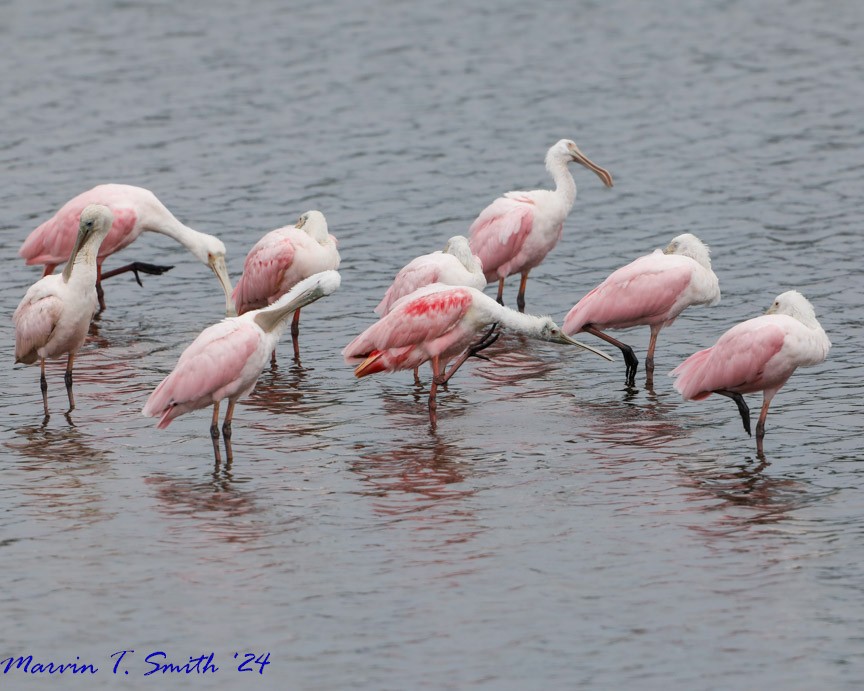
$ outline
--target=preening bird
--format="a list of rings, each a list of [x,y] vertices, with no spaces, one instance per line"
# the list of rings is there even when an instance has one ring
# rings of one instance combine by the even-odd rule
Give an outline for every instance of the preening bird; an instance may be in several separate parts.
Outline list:
[[[328,232],[328,227],[325,217],[320,211],[312,210],[303,214],[294,226],[286,226],[272,231],[263,236],[252,248],[245,259],[243,273],[234,290],[233,296],[238,315],[272,304],[300,281],[319,272],[338,269],[340,262],[336,238]],[[291,325],[291,332],[295,360],[299,361],[299,325],[300,311],[298,307]],[[275,365],[275,351],[270,361]]]
[[[215,274],[225,294],[227,316],[234,315],[234,307],[231,301],[231,285],[225,261],[225,246],[218,238],[189,228],[176,219],[151,191],[140,187],[121,184],[103,184],[81,194],[70,200],[50,219],[31,232],[18,252],[28,265],[44,264],[44,276],[52,274],[56,266],[66,261],[74,244],[82,210],[90,204],[102,204],[112,211],[114,219],[109,234],[102,243],[96,262],[96,287],[100,309],[106,308],[101,283],[103,279],[129,271],[133,271],[140,285],[139,273],[160,274],[172,268],[137,262],[103,273],[102,265],[106,258],[129,245],[145,230],[167,235],[184,246],[200,261],[208,266]]]
[[[226,319],[205,329],[182,353],[174,369],[157,387],[149,397],[143,409],[143,414],[148,417],[160,417],[158,428],[165,428],[177,417],[187,412],[213,405],[213,416],[210,430],[216,457],[220,459],[218,419],[220,402],[227,397],[228,405],[222,429],[228,461],[232,459],[231,438],[231,422],[236,402],[251,392],[286,326],[288,318],[297,310],[333,292],[340,286],[340,275],[335,271],[324,271],[301,281],[272,305],[247,312],[240,316]]]
[[[556,185],[555,190],[512,191],[495,200],[482,211],[469,229],[471,250],[480,258],[487,282],[499,281],[497,301],[503,305],[503,291],[505,278],[518,273],[522,277],[517,299],[518,310],[524,310],[526,283],[530,270],[539,265],[560,239],[564,222],[573,206],[577,191],[575,182],[567,166],[571,162],[577,162],[597,174],[607,187],[613,187],[611,173],[590,161],[571,140],[562,139],[552,146],[546,154],[545,164]]]
[[[467,239],[462,236],[453,236],[448,241],[443,250],[420,256],[412,260],[398,272],[393,282],[374,311],[380,316],[386,315],[398,300],[422,287],[436,283],[454,286],[467,286],[482,290],[487,284],[480,259],[472,253]]]
[[[799,366],[809,366],[823,363],[832,344],[817,319],[811,303],[799,292],[793,290],[779,294],[765,314],[738,324],[722,335],[714,346],[693,354],[670,373],[676,379],[674,386],[686,400],[702,400],[715,393],[731,398],[737,405],[745,430],[750,435],[750,412],[742,394],[763,391],[763,404],[756,428],[757,452],[762,455],[766,420],[769,406],[774,396]]]
[[[496,325],[532,338],[562,344],[579,346],[610,360],[605,353],[567,337],[550,318],[527,315],[505,307],[475,288],[434,284],[419,289],[395,304],[391,311],[353,340],[342,352],[346,363],[359,363],[354,372],[358,378],[380,372],[413,369],[429,361],[434,372],[429,397],[430,422],[433,428],[437,425],[437,387],[446,383],[466,359],[491,343],[497,336],[492,335]],[[445,371],[448,363],[457,357],[449,371]]]
[[[626,365],[626,379],[628,386],[634,387],[638,361],[631,347],[605,333],[609,329],[623,329],[639,325],[650,325],[651,333],[645,364],[647,386],[653,386],[654,354],[658,335],[662,328],[671,324],[683,310],[692,305],[713,305],[721,300],[718,279],[712,270],[708,247],[692,234],[686,233],[675,237],[666,248],[641,257],[612,273],[602,283],[587,294],[568,312],[563,323],[564,332],[571,335],[581,332],[590,333],[618,347],[622,352]]]
[[[13,315],[16,336],[15,363],[32,364],[39,360],[41,368],[40,382],[42,393],[45,418],[48,419],[47,383],[45,372],[45,359],[68,355],[65,379],[70,412],[75,408],[72,373],[75,355],[84,342],[92,319],[98,308],[96,288],[97,268],[97,255],[101,244],[109,233],[113,218],[109,208],[99,205],[89,205],[80,212],[79,229],[64,269],[60,275],[46,275],[30,287]]]

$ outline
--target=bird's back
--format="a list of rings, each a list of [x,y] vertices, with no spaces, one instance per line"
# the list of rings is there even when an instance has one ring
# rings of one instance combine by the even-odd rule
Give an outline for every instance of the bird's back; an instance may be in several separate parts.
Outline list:
[[[61,264],[67,261],[73,248],[79,227],[81,212],[91,203],[101,204],[110,208],[114,217],[111,229],[100,246],[99,253],[100,260],[130,244],[141,232],[136,204],[137,198],[143,195],[155,198],[149,190],[126,185],[107,184],[97,186],[77,196],[65,203],[55,215],[31,232],[19,250],[19,256],[25,259],[27,264]]]

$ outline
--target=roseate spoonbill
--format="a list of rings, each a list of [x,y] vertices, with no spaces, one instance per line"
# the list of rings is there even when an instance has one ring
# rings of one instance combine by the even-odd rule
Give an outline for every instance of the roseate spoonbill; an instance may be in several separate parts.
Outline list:
[[[719,282],[711,267],[709,248],[692,234],[686,233],[675,237],[666,248],[641,257],[615,271],[577,303],[564,318],[563,329],[569,336],[581,332],[590,333],[618,347],[625,358],[627,386],[634,387],[638,361],[631,347],[602,332],[607,329],[622,329],[639,325],[649,325],[651,332],[648,350],[645,362],[647,387],[653,387],[654,355],[658,334],[662,328],[672,323],[684,309],[691,305],[716,304],[720,299]]]
[[[64,269],[60,275],[46,275],[30,287],[13,315],[16,336],[15,363],[33,364],[39,359],[41,367],[40,381],[46,422],[48,418],[47,383],[45,372],[45,360],[68,354],[65,381],[69,403],[69,413],[75,408],[72,386],[72,372],[75,355],[84,342],[92,319],[98,308],[98,300],[96,292],[97,256],[100,245],[109,233],[113,219],[112,212],[105,206],[91,204],[81,211],[78,233]]]
[[[226,266],[224,244],[216,237],[196,231],[179,222],[151,191],[140,187],[122,184],[101,184],[71,199],[50,219],[31,232],[19,250],[19,255],[25,259],[28,265],[45,264],[44,275],[50,275],[58,265],[66,261],[72,248],[82,210],[91,203],[103,204],[113,211],[114,220],[110,232],[102,244],[96,262],[97,273],[96,286],[100,309],[105,309],[101,280],[129,271],[134,272],[137,282],[141,284],[139,273],[160,274],[172,268],[137,262],[103,273],[102,264],[108,256],[128,246],[144,231],[156,232],[172,238],[184,246],[200,261],[211,268],[225,293],[227,317],[235,314],[231,297],[231,285]]]
[[[577,191],[575,182],[566,165],[570,162],[577,162],[597,174],[608,188],[614,185],[610,173],[589,160],[571,140],[562,139],[552,146],[546,154],[545,164],[556,185],[556,190],[512,191],[495,200],[481,212],[469,229],[471,250],[481,259],[487,282],[499,280],[497,301],[503,305],[504,278],[518,273],[522,276],[516,304],[520,311],[524,310],[525,287],[530,270],[539,265],[560,239],[564,222],[573,206]]]
[[[798,367],[815,365],[824,361],[832,344],[817,319],[811,303],[799,292],[793,290],[779,294],[765,314],[738,324],[722,335],[714,346],[693,354],[670,373],[676,379],[674,386],[686,400],[702,400],[714,392],[735,400],[746,432],[751,435],[749,409],[741,394],[763,391],[763,404],[756,428],[757,452],[761,455],[768,408],[774,396]]]
[[[374,311],[380,316],[386,315],[398,300],[421,287],[435,283],[458,286],[463,285],[483,290],[487,284],[479,257],[471,253],[468,241],[464,236],[453,236],[448,241],[443,251],[438,251],[417,257],[400,270],[382,300]],[[414,377],[416,386],[420,384],[418,369],[414,368]]]
[[[496,324],[531,338],[562,344],[579,346],[610,360],[607,354],[567,337],[550,318],[527,315],[505,307],[475,288],[433,284],[417,290],[394,305],[391,311],[353,340],[342,352],[346,363],[360,363],[353,372],[358,378],[379,372],[413,369],[429,361],[434,372],[429,397],[430,422],[433,428],[437,425],[437,387],[446,383],[465,360],[492,343],[498,336],[493,334]],[[449,370],[445,372],[447,363],[461,353]]]
[[[412,260],[398,272],[393,282],[374,311],[380,316],[385,316],[398,300],[424,286],[439,283],[454,286],[467,286],[482,290],[487,284],[479,257],[471,253],[468,240],[463,236],[453,236],[448,241],[443,250],[420,256]]]
[[[210,431],[216,459],[220,461],[218,418],[221,399],[228,398],[228,405],[222,429],[228,461],[232,459],[231,438],[231,422],[236,401],[251,392],[287,324],[288,317],[297,310],[333,292],[339,287],[340,277],[337,271],[324,271],[300,281],[278,300],[269,306],[247,312],[240,316],[226,319],[205,329],[182,353],[173,371],[160,383],[147,400],[142,412],[147,417],[160,417],[158,428],[166,428],[173,419],[187,412],[213,405],[213,415]]]
[[[328,233],[328,227],[324,214],[316,210],[310,210],[303,214],[294,226],[286,226],[272,231],[263,236],[252,248],[245,259],[243,273],[234,290],[233,297],[238,314],[263,307],[274,302],[300,281],[316,273],[339,269],[340,257],[336,248],[336,238]],[[299,362],[299,327],[300,309],[294,315],[291,326],[291,332],[295,360]],[[276,363],[274,350],[271,357],[271,365]]]

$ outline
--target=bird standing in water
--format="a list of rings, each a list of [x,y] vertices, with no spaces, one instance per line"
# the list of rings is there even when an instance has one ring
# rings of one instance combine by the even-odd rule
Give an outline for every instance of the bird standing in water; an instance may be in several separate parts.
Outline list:
[[[762,454],[767,414],[772,399],[799,366],[812,366],[824,361],[831,346],[830,341],[817,319],[811,303],[799,292],[792,290],[783,293],[776,298],[765,314],[738,324],[723,334],[714,346],[693,354],[670,373],[676,379],[674,386],[686,400],[702,400],[715,393],[728,397],[736,402],[746,433],[751,434],[749,409],[741,394],[763,391],[763,403],[756,429],[757,453]]]
[[[482,290],[487,284],[480,259],[472,253],[467,239],[462,236],[453,236],[448,241],[443,250],[420,256],[412,260],[398,272],[393,282],[374,311],[380,316],[384,316],[398,300],[422,287],[436,283],[454,286],[467,286]]]
[[[437,388],[446,383],[466,360],[493,342],[498,336],[493,334],[496,326],[536,339],[562,344],[579,346],[611,361],[605,353],[567,337],[550,318],[527,315],[503,306],[477,289],[434,284],[417,290],[397,303],[391,311],[353,340],[342,352],[346,363],[358,364],[354,372],[358,378],[380,372],[413,369],[429,361],[434,372],[429,396],[430,422],[433,430],[437,423]],[[450,370],[446,371],[447,364],[457,357]]]
[[[480,258],[488,282],[499,280],[497,301],[503,305],[504,278],[518,273],[522,276],[517,298],[518,310],[524,311],[526,283],[530,270],[539,265],[560,239],[564,222],[573,207],[577,191],[575,182],[567,166],[571,162],[577,162],[597,174],[607,187],[612,187],[613,183],[610,173],[589,160],[571,140],[561,139],[547,151],[545,160],[546,168],[555,181],[556,190],[512,191],[495,200],[481,212],[469,229],[471,250]]]
[[[13,315],[16,336],[15,363],[32,364],[39,360],[41,368],[40,382],[43,400],[45,420],[49,418],[45,369],[45,359],[68,355],[65,379],[70,412],[75,409],[72,372],[75,355],[85,341],[91,321],[99,306],[96,290],[97,270],[97,258],[100,245],[109,233],[114,219],[109,208],[99,205],[89,205],[80,213],[79,230],[61,275],[46,275],[30,287]]]
[[[262,237],[252,248],[245,259],[243,273],[234,290],[233,297],[238,314],[261,308],[276,301],[301,280],[319,272],[338,269],[340,262],[336,238],[328,232],[328,226],[324,215],[320,211],[312,210],[303,214],[294,226],[288,226],[271,231]],[[292,318],[291,331],[295,362],[299,362],[299,326],[300,312],[299,307]],[[275,350],[271,357],[271,365],[276,366]]]
[[[96,287],[100,311],[105,309],[102,280],[131,270],[141,286],[139,273],[160,274],[172,267],[137,262],[103,273],[102,266],[106,258],[129,245],[144,231],[156,232],[172,238],[184,246],[200,261],[208,266],[215,274],[225,294],[227,316],[235,315],[231,295],[231,285],[225,261],[226,248],[218,238],[192,229],[179,222],[149,189],[121,184],[102,184],[71,199],[50,219],[31,232],[18,252],[28,265],[44,264],[44,276],[52,274],[55,268],[69,257],[75,240],[82,210],[90,204],[101,204],[111,209],[114,219],[110,231],[100,247],[96,262]]]
[[[628,386],[634,387],[638,361],[630,346],[604,333],[608,329],[623,329],[639,325],[650,325],[651,333],[645,364],[647,387],[653,387],[654,355],[658,335],[662,328],[673,323],[682,311],[691,305],[716,304],[720,299],[719,281],[712,270],[708,247],[692,234],[677,235],[663,251],[659,250],[639,258],[614,272],[599,285],[583,297],[566,315],[563,325],[564,332],[571,335],[581,332],[590,333],[618,347],[622,352],[627,367],[626,380]]]
[[[160,417],[158,428],[165,428],[177,417],[187,412],[213,405],[213,416],[210,430],[216,459],[220,461],[218,424],[220,402],[227,397],[228,403],[222,430],[228,461],[232,460],[231,423],[236,402],[251,392],[286,326],[288,318],[297,310],[333,292],[340,286],[340,275],[335,271],[324,271],[301,281],[272,305],[247,312],[240,316],[226,319],[205,329],[182,353],[173,371],[160,383],[147,400],[142,412],[147,417]]]

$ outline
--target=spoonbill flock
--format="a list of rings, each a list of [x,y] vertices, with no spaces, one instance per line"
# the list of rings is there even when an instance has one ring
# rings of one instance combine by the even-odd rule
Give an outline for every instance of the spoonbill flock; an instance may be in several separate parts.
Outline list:
[[[575,161],[595,173],[607,188],[613,185],[611,173],[592,162],[571,140],[561,139],[547,151],[545,162],[556,189],[506,193],[486,207],[468,229],[469,237],[451,236],[443,249],[417,257],[399,271],[374,311],[380,317],[341,350],[356,377],[412,369],[419,384],[417,369],[428,361],[432,372],[428,400],[430,427],[437,428],[437,392],[470,357],[477,357],[506,330],[533,339],[580,348],[611,361],[611,356],[571,337],[587,332],[619,348],[625,360],[625,386],[633,390],[639,361],[631,347],[606,332],[643,325],[651,328],[645,366],[647,388],[653,388],[656,346],[660,330],[674,322],[688,306],[716,304],[720,299],[719,281],[712,268],[708,247],[691,232],[678,235],[666,246],[620,267],[576,302],[559,326],[549,317],[524,314],[527,276],[557,244],[576,197],[576,185],[567,164]],[[232,292],[223,241],[182,224],[148,189],[107,183],[76,196],[28,236],[18,253],[30,264],[44,265],[44,276],[29,288],[14,314],[16,363],[41,365],[40,385],[46,422],[49,416],[45,360],[66,356],[67,416],[75,407],[72,385],[73,364],[95,314],[106,308],[102,280],[126,272],[158,275],[172,268],[137,261],[103,273],[102,262],[134,241],[144,230],[159,233],[179,242],[214,273],[225,296],[225,319],[205,328],[182,352],[173,371],[150,393],[142,414],[159,418],[158,428],[167,427],[178,415],[212,406],[211,435],[215,457],[220,460],[219,411],[222,400],[228,401],[221,431],[228,460],[232,459],[232,420],[236,403],[253,390],[268,360],[276,365],[276,346],[290,319],[294,359],[299,364],[299,321],[301,308],[335,292],[340,285],[340,256],[323,212],[312,210],[302,214],[296,224],[267,232],[247,253],[241,278]],[[715,393],[733,400],[750,435],[750,412],[743,395],[763,391],[763,404],[756,428],[757,453],[762,454],[766,418],[771,401],[797,368],[824,362],[831,344],[807,298],[792,289],[779,295],[765,314],[731,327],[713,346],[692,355],[670,372],[676,390],[687,400],[702,400]],[[503,305],[505,278],[520,274],[516,311]],[[488,283],[497,282],[497,300],[482,292]],[[59,264],[66,264],[60,275],[52,274]]]

